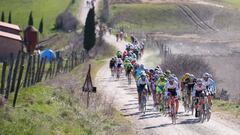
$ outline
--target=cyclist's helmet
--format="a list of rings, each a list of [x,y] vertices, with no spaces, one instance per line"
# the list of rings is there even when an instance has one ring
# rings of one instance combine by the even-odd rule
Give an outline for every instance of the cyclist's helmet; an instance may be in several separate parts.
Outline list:
[[[190,73],[185,73],[184,76],[189,77],[190,75]]]
[[[169,81],[174,81],[176,79],[174,77],[170,75],[168,78]]]
[[[141,78],[145,78],[146,77],[146,73],[144,72],[141,73]]]
[[[162,74],[160,74],[159,78],[161,79],[159,80],[164,80],[165,78],[166,77]]]
[[[202,85],[202,78],[201,80],[200,78],[196,80],[196,82],[198,85]]]
[[[171,73],[171,72],[168,68],[168,71],[167,69],[165,73],[168,75],[172,74]]]
[[[203,74],[203,78],[208,78],[209,76],[209,72],[208,74],[207,72]]]
[[[150,74],[151,73],[154,73],[154,70],[153,69],[149,69]]]

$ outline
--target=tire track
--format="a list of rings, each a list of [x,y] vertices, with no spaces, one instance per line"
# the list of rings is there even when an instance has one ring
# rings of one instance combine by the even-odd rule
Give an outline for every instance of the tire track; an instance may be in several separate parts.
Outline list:
[[[195,10],[192,9],[189,5],[185,5],[196,17],[197,18],[201,21],[204,26],[205,24],[205,26],[213,31],[217,31],[217,30],[213,28],[213,27],[209,25],[197,14]]]
[[[205,31],[210,31],[208,30],[213,31],[218,31],[216,30],[212,27],[210,26],[200,18],[198,14],[191,8],[187,5],[178,5],[178,6],[181,10],[183,14],[184,14],[198,27],[202,30]]]

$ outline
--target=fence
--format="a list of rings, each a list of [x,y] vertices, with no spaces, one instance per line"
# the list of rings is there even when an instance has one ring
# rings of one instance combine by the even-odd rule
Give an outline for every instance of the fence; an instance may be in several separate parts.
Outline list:
[[[65,59],[62,57],[56,57],[58,58],[51,60],[46,59],[48,58],[42,58],[41,59],[40,54],[28,54],[21,52],[20,51],[15,59],[11,53],[10,56],[8,60],[4,61],[3,62],[2,66],[0,90],[0,94],[3,98],[4,100],[8,100],[9,94],[15,92],[13,102],[13,107],[15,107],[18,94],[19,90],[23,87],[29,87],[36,84],[37,83],[47,79],[51,79],[57,76],[57,75],[72,71],[77,65],[78,65],[85,62],[88,58],[85,51],[82,51],[78,52],[72,51],[69,56],[68,55]]]

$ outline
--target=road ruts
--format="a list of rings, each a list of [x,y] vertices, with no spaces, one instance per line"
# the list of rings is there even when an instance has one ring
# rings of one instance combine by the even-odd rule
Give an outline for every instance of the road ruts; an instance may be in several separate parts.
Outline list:
[[[188,18],[198,27],[202,30],[205,31],[211,31],[215,32],[218,31],[209,25],[203,20],[199,17],[199,16],[190,6],[186,5],[182,5],[178,4],[178,6],[181,10],[183,14],[187,16],[187,18]]]

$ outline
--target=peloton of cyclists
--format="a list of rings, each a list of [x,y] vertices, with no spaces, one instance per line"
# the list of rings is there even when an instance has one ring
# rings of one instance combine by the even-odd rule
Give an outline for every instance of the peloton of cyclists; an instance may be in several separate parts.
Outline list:
[[[132,43],[126,44],[126,48],[124,52],[117,51],[116,56],[110,60],[109,66],[111,70],[120,68],[124,67],[125,72],[127,77],[133,75],[137,86],[138,98],[139,105],[141,102],[141,95],[144,91],[148,92],[151,91],[152,97],[154,102],[153,107],[155,108],[162,104],[166,107],[161,109],[169,108],[169,109],[173,98],[176,103],[176,114],[178,113],[179,105],[180,93],[178,92],[186,93],[188,99],[183,99],[188,101],[188,105],[192,105],[192,98],[198,98],[202,92],[208,93],[208,101],[211,107],[213,97],[216,92],[216,87],[215,83],[212,78],[212,76],[208,73],[203,74],[202,78],[197,79],[194,75],[189,73],[185,73],[182,78],[178,80],[177,76],[173,74],[170,70],[165,70],[164,73],[159,64],[156,68],[146,69],[143,64],[138,64],[137,59],[142,56],[144,48],[144,43],[139,43],[135,36],[131,36]],[[196,117],[198,112],[196,112]]]

